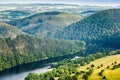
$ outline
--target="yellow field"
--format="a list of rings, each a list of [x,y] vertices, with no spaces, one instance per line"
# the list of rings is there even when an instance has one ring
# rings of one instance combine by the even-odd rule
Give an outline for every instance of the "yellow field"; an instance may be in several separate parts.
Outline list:
[[[120,68],[114,69],[116,70],[107,69],[107,66],[110,66],[111,69],[112,65],[112,62],[113,64],[116,60],[117,63],[116,64],[120,63],[120,55],[111,55],[113,56],[109,56],[102,58],[96,60],[91,62],[90,64],[83,66],[82,65],[79,69],[78,67],[78,71],[82,71],[80,70],[84,71],[88,71],[87,70],[86,68],[90,67],[91,64],[94,64],[95,66],[93,73],[90,75],[88,80],[104,80],[102,79],[104,75],[105,77],[106,75],[107,80],[120,80]],[[101,70],[105,70],[103,74],[103,76],[99,76],[98,74]],[[103,65],[104,66],[98,69],[96,68],[101,65],[102,63]],[[83,77],[81,76],[79,76],[79,80],[82,80],[84,79],[80,79]]]

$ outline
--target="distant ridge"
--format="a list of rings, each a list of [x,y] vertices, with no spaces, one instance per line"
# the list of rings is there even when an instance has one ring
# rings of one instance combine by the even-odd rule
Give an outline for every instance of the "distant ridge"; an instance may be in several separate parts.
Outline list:
[[[16,36],[24,34],[25,33],[20,30],[8,24],[1,22],[0,23],[0,36],[1,38],[5,38],[9,37],[12,38],[16,38]]]
[[[109,37],[115,34],[120,33],[120,9],[108,9],[110,10],[106,10],[100,11],[92,15],[85,18],[78,22],[71,25],[67,27],[66,27],[62,30],[57,33],[56,34],[56,38],[69,39],[73,39],[78,40],[80,39],[88,41],[88,40],[92,40],[101,39],[105,37],[105,36],[109,36]]]
[[[0,11],[0,21],[5,22],[9,21],[23,18],[30,15],[31,13],[25,11],[19,10],[21,11],[15,10],[6,10],[4,11]]]
[[[15,20],[8,22],[9,24],[17,27],[21,29],[25,32],[32,35],[36,36],[40,38],[47,38],[53,36],[56,32],[56,31],[60,30],[69,25],[73,23],[75,23],[84,17],[81,16],[76,14],[73,14],[64,12],[52,11],[50,12],[46,12],[33,15],[32,16],[17,20]]]
[[[87,43],[86,48],[87,53],[90,54],[88,53],[104,52],[108,52],[113,50],[120,49],[120,9],[107,9],[109,10],[104,10],[96,13],[83,19],[82,20],[67,27],[66,27],[63,29],[59,31],[55,34],[55,38],[61,39],[74,40],[83,40]]]

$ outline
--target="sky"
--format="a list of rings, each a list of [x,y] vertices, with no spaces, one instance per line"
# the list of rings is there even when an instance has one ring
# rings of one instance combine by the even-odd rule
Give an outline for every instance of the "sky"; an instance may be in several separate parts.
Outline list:
[[[85,5],[83,4],[88,5],[90,5],[88,4],[93,5],[120,5],[120,0],[0,0],[0,4],[13,3],[24,4],[37,3],[43,3],[56,4],[74,4]]]

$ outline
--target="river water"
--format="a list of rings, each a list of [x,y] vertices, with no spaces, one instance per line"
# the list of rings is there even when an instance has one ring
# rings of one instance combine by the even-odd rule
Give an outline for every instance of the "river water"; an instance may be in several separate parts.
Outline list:
[[[9,69],[5,70],[1,72],[0,73],[0,80],[24,80],[25,77],[30,73],[37,73],[38,74],[46,72],[52,70],[51,65],[52,67],[51,63],[60,61],[61,60],[68,58],[74,58],[72,59],[77,58],[75,57],[79,55],[79,53],[77,53],[75,54],[67,55],[54,58],[50,58],[45,60],[41,60],[37,62],[34,62],[20,65]]]
[[[47,65],[43,66],[42,66],[36,69],[28,70],[27,71],[27,67],[25,71],[18,71],[20,70],[16,71],[17,70],[12,71],[8,70],[8,71],[3,72],[3,75],[1,72],[0,79],[1,80],[24,80],[25,77],[30,73],[37,73],[38,74],[46,72],[52,70],[51,66]],[[29,69],[29,68],[28,67],[28,69]]]

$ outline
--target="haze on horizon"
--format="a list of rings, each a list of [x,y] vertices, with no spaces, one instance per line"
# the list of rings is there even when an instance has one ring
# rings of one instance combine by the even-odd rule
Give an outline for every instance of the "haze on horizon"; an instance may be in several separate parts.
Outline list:
[[[26,4],[39,3],[43,3],[56,4],[73,4],[86,5],[100,5],[111,6],[109,5],[115,6],[119,6],[120,4],[120,0],[0,0],[0,4],[8,4],[13,3],[22,4]]]

